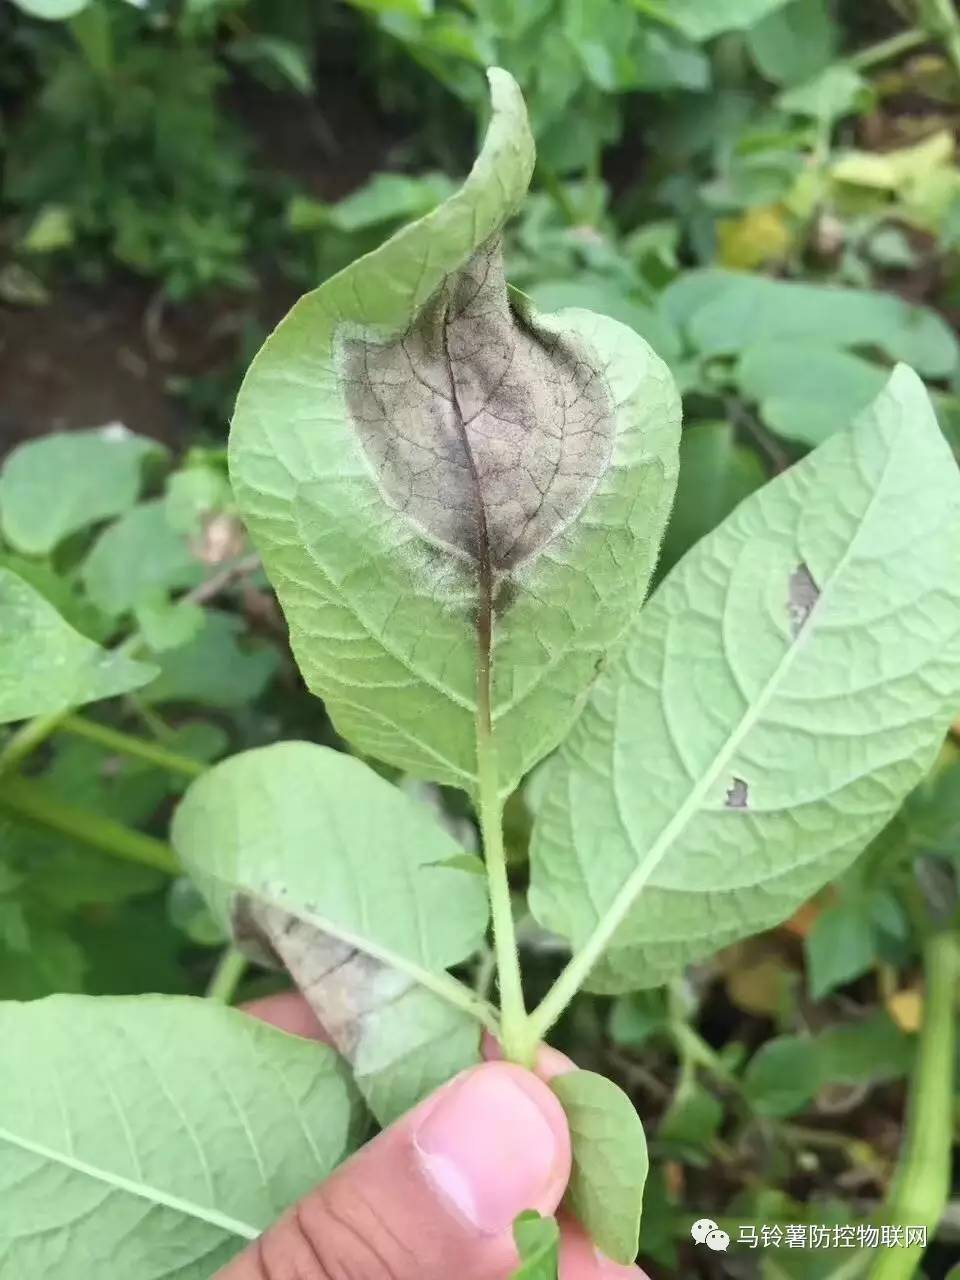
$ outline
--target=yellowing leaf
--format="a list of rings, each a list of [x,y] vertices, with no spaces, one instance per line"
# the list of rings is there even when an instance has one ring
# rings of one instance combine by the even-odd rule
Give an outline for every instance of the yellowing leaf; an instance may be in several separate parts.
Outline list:
[[[781,260],[791,248],[793,233],[783,206],[776,204],[751,208],[735,219],[721,219],[717,225],[718,248],[718,260],[725,267],[750,270]]]

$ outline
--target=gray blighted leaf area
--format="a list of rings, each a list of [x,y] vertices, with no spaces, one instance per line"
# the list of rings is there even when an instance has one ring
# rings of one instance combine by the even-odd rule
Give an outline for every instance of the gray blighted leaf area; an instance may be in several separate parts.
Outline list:
[[[602,660],[638,607],[648,584],[675,485],[679,400],[668,371],[634,332],[609,318],[575,310],[533,318],[520,301],[508,307],[497,246],[505,224],[522,204],[534,165],[533,141],[519,87],[505,71],[489,71],[493,112],[481,153],[459,192],[301,299],[264,345],[243,382],[231,431],[230,468],[236,496],[288,620],[293,651],[310,690],[322,696],[338,731],[360,751],[415,775],[475,791],[478,672],[482,655],[492,659],[492,709],[503,795],[562,738],[577,714]]]
[[[479,862],[471,861],[423,804],[404,794],[355,758],[314,744],[286,742],[239,754],[215,766],[192,785],[177,812],[172,831],[174,846],[220,919],[245,947],[253,941],[259,957],[279,960],[290,972],[351,1064],[370,1108],[386,1123],[456,1071],[477,1059],[484,1004],[445,971],[477,950],[487,925],[488,905]]]
[[[579,513],[609,464],[615,430],[611,394],[602,372],[576,337],[539,331],[513,314],[508,299],[499,235],[486,242],[461,270],[450,275],[404,335],[388,344],[350,337],[344,341],[344,379],[349,410],[388,499],[438,541],[465,552],[487,570],[507,570],[531,556]]]
[[[291,975],[335,1047],[349,1063],[359,1089],[380,1125],[387,1125],[466,1066],[479,1060],[479,1025],[474,1016],[427,993],[410,974],[392,967],[359,946],[326,933],[313,924],[277,908],[247,901],[240,907],[238,936],[246,935],[267,948]]]
[[[901,365],[878,400],[858,421],[746,501],[681,561],[643,611],[618,660],[604,676],[550,771],[533,838],[531,904],[538,920],[591,954],[606,948],[589,981],[593,989],[615,991],[661,983],[693,959],[788,916],[804,898],[842,870],[893,814],[930,765],[960,699],[960,477],[919,378]]]
[[[289,1036],[243,1014],[208,1001],[169,997],[97,998],[59,996],[24,1004],[0,1003],[0,1260],[0,1275],[20,1280],[206,1280],[355,1150],[365,1127],[363,1108],[342,1062],[329,1047]]]

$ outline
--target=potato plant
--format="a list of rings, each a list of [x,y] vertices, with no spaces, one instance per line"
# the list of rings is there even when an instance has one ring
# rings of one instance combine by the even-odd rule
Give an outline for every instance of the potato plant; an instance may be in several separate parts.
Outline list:
[[[289,740],[242,752],[198,774],[173,816],[172,844],[221,924],[254,959],[286,968],[324,1024],[337,1050],[284,1035],[215,1003],[175,997],[62,998],[0,1005],[0,1261],[23,1277],[207,1277],[361,1142],[371,1117],[385,1125],[479,1056],[482,1032],[496,1036],[508,1058],[527,1066],[579,991],[619,994],[664,983],[706,954],[784,919],[878,835],[932,764],[960,698],[960,479],[920,379],[902,364],[856,421],[745,500],[674,567],[645,604],[677,478],[680,402],[669,370],[631,328],[578,307],[543,315],[505,280],[500,237],[526,195],[535,156],[521,93],[507,72],[491,70],[492,119],[472,173],[448,200],[300,300],[255,358],[239,396],[229,444],[232,491],[284,611],[297,664],[351,750]],[[107,651],[75,630],[36,589],[10,569],[0,570],[0,714],[27,742],[67,709],[142,686],[155,672],[127,647]],[[581,1070],[554,1082],[575,1141],[568,1205],[607,1256],[627,1264],[637,1254],[647,1156],[642,1127],[630,1100],[606,1077]],[[528,909],[569,951],[569,960],[542,1001],[527,1006],[504,836],[504,805],[521,787],[533,812]],[[483,833],[481,859],[398,782],[407,776],[462,791]],[[491,926],[498,1005],[468,981]],[[522,1253],[550,1252],[550,1226],[523,1219],[517,1229]]]

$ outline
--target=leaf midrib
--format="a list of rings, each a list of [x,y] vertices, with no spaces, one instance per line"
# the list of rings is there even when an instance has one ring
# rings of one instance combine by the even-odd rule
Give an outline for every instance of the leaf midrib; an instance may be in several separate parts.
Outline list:
[[[845,571],[876,503],[885,486],[894,451],[891,444],[881,474],[845,552],[821,588],[818,598],[798,635],[787,648],[755,700],[746,710],[736,726],[681,805],[627,879],[581,949],[571,962],[586,966],[585,972],[592,968],[625,918],[653,872],[700,810],[703,799],[744,739],[754,727],[775,695],[778,686],[817,631],[817,618],[823,613],[835,587]],[[613,788],[616,795],[616,769],[612,773]]]
[[[263,1229],[206,1206],[202,1205],[161,1189],[71,1156],[0,1127],[0,1141],[50,1161],[123,1192],[219,1228],[233,1236],[250,1241],[257,1239]]]

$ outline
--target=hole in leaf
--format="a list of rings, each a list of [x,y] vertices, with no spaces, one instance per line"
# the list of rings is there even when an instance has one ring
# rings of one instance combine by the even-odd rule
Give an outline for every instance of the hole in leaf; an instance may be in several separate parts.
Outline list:
[[[788,602],[788,612],[792,637],[796,637],[805,624],[820,595],[820,591],[807,565],[802,561],[790,576]]]
[[[749,791],[747,782],[740,778],[734,777],[732,786],[727,790],[725,807],[731,809],[746,810],[749,806]]]

